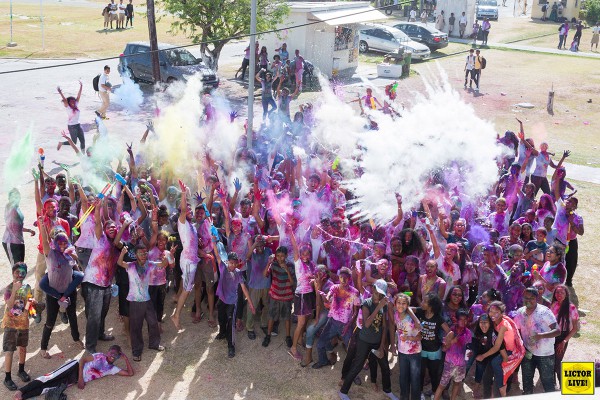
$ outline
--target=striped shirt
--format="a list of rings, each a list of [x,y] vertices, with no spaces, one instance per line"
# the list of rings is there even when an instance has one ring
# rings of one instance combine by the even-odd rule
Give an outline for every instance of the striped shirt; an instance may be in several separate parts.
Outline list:
[[[281,301],[289,301],[293,300],[294,292],[294,282],[290,280],[286,271],[274,260],[270,267],[271,279],[271,286],[269,292],[270,297],[274,300]],[[286,264],[289,271],[294,280],[294,265],[288,262]]]

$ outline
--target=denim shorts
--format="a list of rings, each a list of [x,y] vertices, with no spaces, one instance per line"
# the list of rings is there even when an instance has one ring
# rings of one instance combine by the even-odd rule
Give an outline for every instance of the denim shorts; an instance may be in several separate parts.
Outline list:
[[[431,360],[441,360],[442,358],[442,352],[441,348],[436,351],[431,352],[429,351],[422,350],[421,353],[421,357],[424,358]]]

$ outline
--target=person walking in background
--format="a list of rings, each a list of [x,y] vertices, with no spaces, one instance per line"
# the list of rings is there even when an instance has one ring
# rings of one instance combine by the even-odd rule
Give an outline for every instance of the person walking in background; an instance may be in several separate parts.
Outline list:
[[[294,65],[295,77],[295,85],[296,85],[294,93],[293,92],[292,97],[298,96],[302,89],[302,83],[304,68],[304,58],[300,54],[300,52],[297,48],[295,51]]]
[[[459,34],[460,38],[463,38],[466,28],[467,22],[467,18],[464,11],[462,14],[459,20]]]
[[[469,54],[466,59],[465,69],[464,67],[465,75],[464,87],[466,90],[467,86],[467,81],[471,76],[470,83],[470,88],[472,88],[472,71],[474,67],[475,63],[475,59],[474,50],[470,48],[469,53]]]
[[[594,44],[596,47],[596,52],[598,49],[598,44],[600,40],[600,22],[597,22],[595,26],[592,29],[592,33],[591,46],[590,50],[593,51]]]
[[[558,29],[559,35],[559,43],[557,48],[560,49],[563,47],[563,44],[565,40],[565,25],[564,23],[560,25]]]
[[[456,19],[453,12],[452,14],[451,12],[448,23],[449,23],[448,34],[448,36],[451,36],[454,30],[455,21]]]
[[[481,27],[478,22],[476,19],[473,25],[473,30],[471,35],[473,38],[473,44],[476,45],[477,40],[479,31]]]
[[[491,28],[491,23],[490,23],[488,18],[485,18],[483,22],[481,27],[482,33],[482,45],[487,45],[489,32]]]
[[[106,7],[103,9],[102,14],[102,15],[104,19],[104,28],[105,30],[108,29],[110,20],[110,3],[108,3]]]
[[[127,27],[130,23],[132,29],[133,27],[133,23],[134,11],[133,7],[132,0],[129,0],[129,2],[126,7],[126,18],[125,27]]]
[[[426,24],[427,22],[427,11],[425,10],[423,10],[420,16],[421,20],[421,24],[422,23]]]
[[[111,88],[112,86],[109,81],[110,67],[107,65],[105,65],[103,74],[100,77],[98,87],[100,97],[102,101],[102,106],[95,112],[99,117],[103,119],[108,119],[106,116],[106,112],[110,104],[110,97],[109,93],[113,90]]]
[[[415,8],[412,8],[409,14],[409,22],[415,22],[416,20],[417,13]]]
[[[543,15],[541,19],[542,21],[546,21],[547,19],[547,14],[548,4],[546,3],[544,3],[541,8],[541,10],[543,13]]]
[[[575,27],[576,27],[576,32],[573,40],[577,43],[576,45],[578,51],[580,43],[581,40],[583,25],[581,20],[579,20]]]
[[[568,34],[570,27],[568,21],[565,21],[564,24],[564,38],[562,48],[565,49],[566,49],[566,46]]]

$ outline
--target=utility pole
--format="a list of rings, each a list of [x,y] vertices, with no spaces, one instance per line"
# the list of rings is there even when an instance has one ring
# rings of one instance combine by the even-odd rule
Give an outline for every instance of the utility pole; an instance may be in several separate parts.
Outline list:
[[[7,47],[13,47],[17,46],[17,43],[13,41],[13,17],[12,4],[12,0],[10,0],[10,40],[8,44],[7,43]]]
[[[255,45],[256,41],[257,9],[257,0],[251,0],[251,12],[250,43],[250,56],[249,75],[248,98],[248,102],[247,133],[246,131],[247,139],[247,148],[249,151],[252,147],[253,125],[253,112],[254,90],[256,59]]]
[[[159,57],[157,39],[155,16],[154,0],[147,0],[147,15],[151,56],[153,75],[154,82],[157,83],[161,82],[160,69]]]

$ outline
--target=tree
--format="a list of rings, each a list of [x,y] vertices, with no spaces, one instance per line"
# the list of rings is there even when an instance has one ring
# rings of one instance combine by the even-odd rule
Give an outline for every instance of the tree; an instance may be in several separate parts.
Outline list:
[[[585,18],[588,25],[592,26],[596,24],[596,22],[600,21],[600,0],[586,0],[583,4],[585,8]]]
[[[229,40],[228,38],[250,33],[250,0],[161,0],[161,7],[167,12],[177,17],[176,21],[171,23],[171,33],[181,32],[195,43],[200,43],[200,50],[203,61],[210,67],[217,71],[219,56],[224,46]],[[281,22],[288,13],[289,9],[286,2],[282,0],[257,0],[257,32],[273,29]]]

